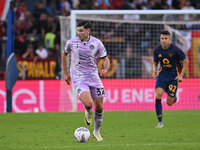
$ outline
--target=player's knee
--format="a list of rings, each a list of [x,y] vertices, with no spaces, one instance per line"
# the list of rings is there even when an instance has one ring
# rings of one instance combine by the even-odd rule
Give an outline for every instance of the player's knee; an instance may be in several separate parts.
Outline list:
[[[103,112],[103,105],[98,105],[95,107],[95,111],[99,113]]]
[[[174,105],[173,104],[173,101],[167,100],[167,104],[170,106]]]
[[[101,113],[103,112],[103,108],[101,109],[100,107],[99,109],[95,109],[96,112]]]
[[[156,99],[162,99],[162,94],[161,93],[157,93],[156,95]]]
[[[84,104],[86,108],[92,108],[93,104],[92,102],[85,102],[85,104]]]

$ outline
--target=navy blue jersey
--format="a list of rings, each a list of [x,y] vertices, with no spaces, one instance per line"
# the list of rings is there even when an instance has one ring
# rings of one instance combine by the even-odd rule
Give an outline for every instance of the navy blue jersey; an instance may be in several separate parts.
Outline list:
[[[159,63],[160,61],[160,66],[159,73],[158,77],[163,76],[161,77],[172,79],[172,80],[176,78],[178,74],[178,70],[180,69],[180,61],[184,60],[186,57],[182,50],[175,45],[173,44],[172,43],[168,49],[164,50],[161,46],[160,44],[156,49],[155,47],[154,54],[154,62]]]

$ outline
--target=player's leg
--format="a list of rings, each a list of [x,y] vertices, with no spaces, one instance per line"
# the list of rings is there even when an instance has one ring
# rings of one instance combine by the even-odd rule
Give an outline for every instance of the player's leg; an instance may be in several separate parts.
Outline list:
[[[84,118],[87,125],[91,125],[92,123],[92,111],[93,101],[91,95],[89,91],[85,91],[81,93],[79,97],[83,104],[84,104],[85,110],[85,118]]]
[[[90,89],[91,95],[93,99],[95,108],[94,119],[94,130],[93,135],[96,139],[97,141],[101,141],[104,139],[101,137],[100,130],[103,119],[104,112],[103,111],[103,98],[106,96],[104,88],[99,76],[98,75],[94,75],[92,76],[91,77],[93,82],[90,82]]]
[[[168,96],[167,97],[167,103],[170,107],[171,106],[177,101],[177,99],[176,95],[178,87],[178,83],[175,79],[173,82],[172,80],[169,84],[167,92]]]
[[[172,97],[168,95],[167,98],[167,103],[170,107],[171,106],[176,102],[177,98],[178,97]]]
[[[83,103],[85,108],[88,110],[90,110],[92,108],[93,104],[93,100],[89,91],[85,91],[81,93],[79,97],[82,102]]]
[[[95,107],[94,120],[94,130],[93,135],[96,139],[97,141],[101,141],[104,139],[101,137],[100,130],[103,119],[103,97],[98,97],[100,98],[93,98]]]
[[[163,93],[164,93],[164,89],[159,87],[157,87],[155,91],[156,95],[155,105],[156,113],[158,120],[158,126],[157,124],[156,128],[162,128],[163,127],[162,118],[162,105],[161,101]]]
[[[79,99],[81,100],[84,105],[85,109],[85,115],[84,119],[87,125],[91,125],[92,123],[92,112],[93,100],[91,96],[91,94],[89,90],[89,87],[85,86],[86,85],[81,85],[78,90],[79,95]]]
[[[91,94],[93,98],[95,108],[94,119],[94,129],[93,136],[95,137],[97,141],[101,141],[104,139],[101,137],[100,130],[103,119],[104,112],[103,111],[103,98],[106,96],[104,88],[101,82],[99,82],[99,84],[94,87],[90,87]]]
[[[85,108],[85,114],[84,119],[87,125],[91,125],[92,123],[92,112],[93,100],[91,96],[90,89],[87,82],[87,79],[82,77],[81,75],[81,78],[78,74],[78,76],[71,74],[71,78],[72,78],[73,85],[75,88],[79,96],[79,98],[82,102]]]

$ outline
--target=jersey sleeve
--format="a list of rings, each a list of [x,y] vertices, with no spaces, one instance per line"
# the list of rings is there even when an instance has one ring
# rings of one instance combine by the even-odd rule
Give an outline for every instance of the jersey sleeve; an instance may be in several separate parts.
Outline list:
[[[66,43],[65,47],[64,48],[65,53],[68,53],[66,54],[70,53],[71,49],[71,40],[68,40]]]
[[[154,62],[158,63],[159,60],[158,59],[157,50],[155,48],[153,58],[154,58]]]
[[[101,58],[103,58],[107,56],[107,52],[102,42],[100,40],[99,44],[99,48],[98,46],[99,52],[100,59]]]
[[[183,51],[179,48],[177,46],[176,52],[178,59],[182,61],[183,60],[187,57],[186,56]]]

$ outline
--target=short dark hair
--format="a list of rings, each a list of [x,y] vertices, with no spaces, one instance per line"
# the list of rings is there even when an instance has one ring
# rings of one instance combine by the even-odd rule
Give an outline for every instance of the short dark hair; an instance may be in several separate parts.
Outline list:
[[[170,32],[167,30],[162,30],[160,33],[160,34],[165,35],[169,35],[170,37]]]
[[[91,24],[87,21],[80,21],[77,25],[77,27],[83,26],[85,29],[91,29]]]

